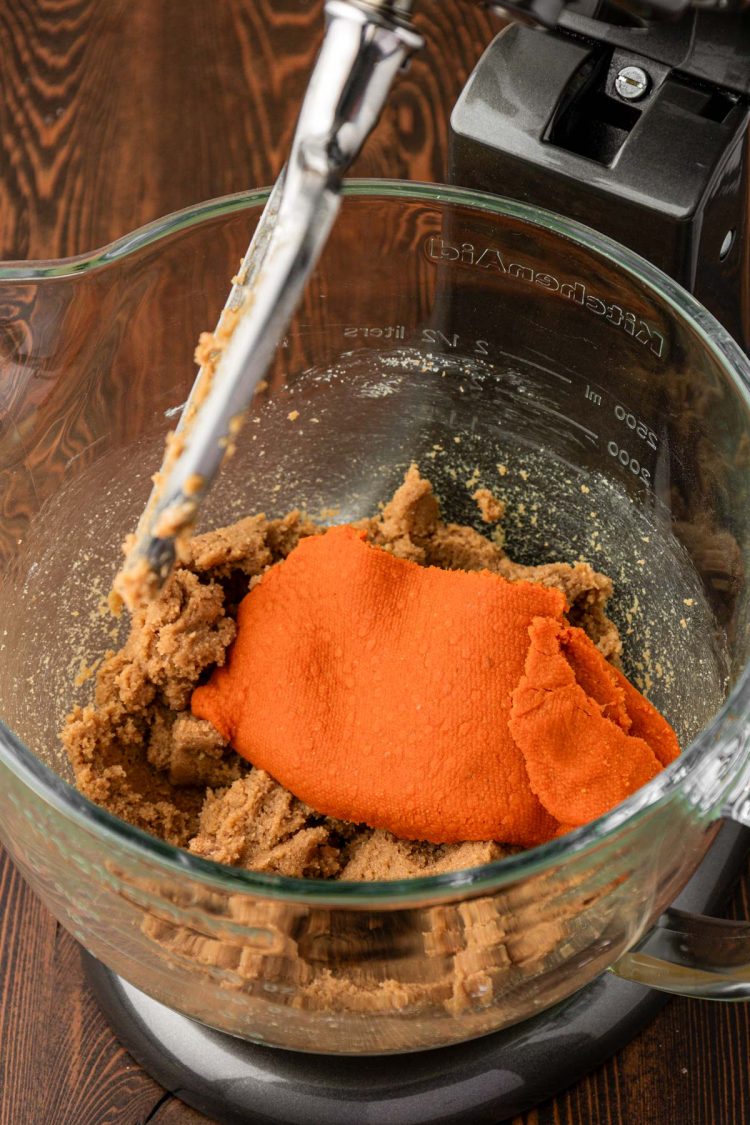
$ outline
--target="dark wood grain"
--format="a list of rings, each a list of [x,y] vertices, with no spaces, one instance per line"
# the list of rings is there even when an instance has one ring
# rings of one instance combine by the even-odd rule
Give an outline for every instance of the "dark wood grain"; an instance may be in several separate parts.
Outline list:
[[[89,250],[167,212],[213,196],[270,182],[280,167],[321,28],[320,3],[299,0],[0,0],[0,258],[51,257]],[[30,894],[3,856],[0,872],[0,1125],[195,1125],[205,1119],[166,1094],[119,1047],[83,985],[74,943]],[[676,1001],[622,1054],[565,1093],[517,1121],[515,1125],[731,1125],[750,1120],[750,1008]],[[477,5],[431,0],[428,47],[401,80],[378,129],[358,163],[357,174],[440,180],[446,167],[448,112],[495,24]],[[737,916],[748,916],[748,881],[734,904]]]

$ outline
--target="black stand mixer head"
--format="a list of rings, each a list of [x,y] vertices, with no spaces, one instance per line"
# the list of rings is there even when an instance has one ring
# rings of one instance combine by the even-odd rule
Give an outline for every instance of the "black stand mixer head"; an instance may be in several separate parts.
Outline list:
[[[489,46],[462,94],[452,116],[451,178],[456,184],[505,195],[573,218],[641,254],[695,295],[747,350],[750,340],[747,257],[747,130],[750,117],[750,15],[688,12],[676,21],[643,28],[608,24],[579,13],[575,4],[563,12],[555,31],[512,25]]]

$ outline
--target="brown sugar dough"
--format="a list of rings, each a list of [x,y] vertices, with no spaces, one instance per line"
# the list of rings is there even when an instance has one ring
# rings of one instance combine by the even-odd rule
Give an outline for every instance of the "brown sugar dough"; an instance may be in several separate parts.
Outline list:
[[[345,862],[339,877],[351,881],[371,881],[385,878],[398,879],[446,873],[480,866],[516,853],[519,849],[505,846],[492,841],[443,845],[401,840],[381,829],[358,834],[345,851]]]
[[[202,810],[199,833],[190,841],[190,850],[203,857],[223,863],[281,875],[329,878],[337,876],[341,866],[335,831],[322,819],[263,771],[254,769],[228,788],[208,791]]]
[[[62,736],[81,793],[126,821],[205,858],[258,871],[301,877],[356,880],[394,879],[443,873],[487,863],[515,851],[498,842],[437,845],[404,841],[361,825],[346,824],[318,815],[262,771],[254,769],[226,746],[212,726],[188,713],[191,691],[215,665],[222,664],[235,632],[233,615],[240,600],[268,567],[286,557],[302,538],[322,530],[295,511],[275,521],[258,514],[192,539],[184,546],[178,566],[156,600],[134,611],[129,638],[119,653],[108,653],[97,675],[93,707],[76,708],[68,717]],[[413,465],[381,514],[358,522],[373,544],[402,558],[447,569],[491,570],[512,581],[529,580],[560,589],[568,599],[570,622],[584,629],[608,659],[616,661],[621,648],[617,629],[604,612],[613,587],[609,579],[584,563],[523,566],[507,558],[497,528],[492,541],[471,527],[443,522],[433,489]],[[474,493],[481,510],[495,514],[501,501]]]
[[[249,774],[223,790],[209,792],[202,810],[199,833],[190,841],[189,850],[205,858],[254,870],[285,875],[365,881],[387,878],[397,879],[429,874],[438,874],[480,865],[518,851],[492,842],[439,845],[400,840],[386,832],[320,817],[262,770],[252,769]]]

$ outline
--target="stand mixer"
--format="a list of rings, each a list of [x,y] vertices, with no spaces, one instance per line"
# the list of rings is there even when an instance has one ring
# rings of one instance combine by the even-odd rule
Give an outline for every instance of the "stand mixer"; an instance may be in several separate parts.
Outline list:
[[[453,115],[452,179],[458,185],[505,195],[535,206],[549,206],[637,250],[698,296],[744,346],[748,340],[745,285],[744,152],[748,76],[741,62],[742,18],[731,13],[668,12],[677,22],[634,27],[638,18],[619,13],[614,24],[594,18],[593,10],[532,1],[511,10],[549,29],[511,26],[489,48],[466,87]],[[663,999],[643,987],[607,974],[539,1016],[473,1042],[405,1055],[356,1059],[276,1050],[217,1032],[171,1009],[86,954],[89,979],[118,1036],[140,1062],[174,1092],[220,1121],[335,1122],[496,1122],[545,1098],[612,1053],[650,1017]],[[427,214],[422,259],[439,272],[433,305],[418,330],[449,349],[460,324],[480,359],[487,353],[487,328],[475,310],[471,282],[458,295],[439,273],[457,263],[482,272],[481,255],[491,248],[482,222],[472,227],[468,204],[456,196],[440,226]],[[671,325],[640,303],[605,299],[604,269],[582,279],[571,233],[571,257],[568,269],[531,270],[538,289],[569,286],[569,308],[591,318],[593,336],[601,321],[642,346],[646,371],[673,342]],[[719,908],[744,860],[748,845],[747,829],[726,827],[677,903],[683,910],[710,911]],[[406,28],[410,4],[385,2],[351,5],[388,31]],[[669,931],[669,921],[647,938],[640,954],[626,954],[622,972],[647,981],[651,954]],[[524,217],[511,211],[501,216],[518,244],[515,276],[523,283],[534,256],[513,225]],[[399,339],[410,340],[411,325],[398,323],[398,307],[384,286],[382,300]],[[560,373],[574,362],[575,337],[560,338]],[[606,391],[593,381],[585,386],[594,413]],[[44,879],[45,853],[21,865]],[[82,903],[74,930],[83,938],[90,920]],[[508,305],[522,318],[525,300],[507,292]],[[564,420],[586,443],[587,417],[577,423]],[[131,892],[146,899],[155,893],[145,880]],[[365,331],[354,312],[348,333]],[[641,456],[637,475],[652,468]],[[164,398],[171,412],[182,398]],[[601,969],[613,959],[600,949]],[[372,319],[367,332],[384,332]],[[121,877],[113,860],[108,877]],[[30,746],[34,739],[15,723]],[[409,418],[409,400],[399,417]]]
[[[750,116],[750,20],[722,5],[718,14],[671,1],[648,4],[648,24],[630,9],[585,0],[567,5],[560,0],[523,0],[496,6],[516,19],[487,49],[462,93],[451,118],[451,182],[546,207],[589,225],[648,258],[697,296],[746,348],[750,342],[750,302],[748,298],[746,133]],[[216,1106],[215,1085],[245,1089],[238,1101],[255,1120],[285,1120],[281,1102],[288,1100],[289,1119],[350,1122],[368,1110],[376,1121],[442,1120],[445,1073],[467,1087],[463,1111],[457,1104],[450,1121],[500,1120],[547,1097],[617,1049],[657,1012],[664,997],[611,977],[602,978],[559,1010],[485,1041],[426,1056],[409,1056],[406,1068],[396,1060],[364,1060],[354,1068],[345,1060],[299,1056],[279,1063],[274,1054],[239,1043],[230,1045],[141,996],[91,960],[88,976],[118,1034],[150,1071],[173,1089],[185,1080],[180,1067],[193,1066],[199,1104]],[[706,912],[720,905],[743,866],[750,842],[748,830],[727,825],[679,903]],[[396,50],[406,56],[420,45],[408,24],[412,0],[352,0],[351,11],[398,36]],[[416,1081],[420,1089],[421,1113],[412,1117],[406,1104]],[[163,1057],[164,1039],[180,1044],[178,1067]],[[439,252],[446,260],[466,253],[466,246],[441,243]],[[370,1089],[365,1103],[350,1099],[352,1079]],[[344,158],[338,150],[338,177],[360,148],[363,134]],[[328,6],[331,22],[351,16],[338,3]],[[603,313],[616,325],[626,314],[610,308]],[[369,94],[380,107],[386,90]],[[315,232],[324,239],[329,219]],[[228,1066],[217,1060],[217,1052],[231,1059]]]
[[[750,36],[741,13],[716,24],[694,13],[682,14],[683,0],[654,3],[650,15],[670,16],[673,23],[648,30],[637,16],[601,31],[596,8],[566,9],[563,0],[523,0],[509,10],[530,22],[563,29],[552,34],[514,26],[496,40],[473,74],[453,113],[453,183],[505,194],[542,207],[552,195],[561,214],[578,219],[638,251],[702,298],[734,337],[743,339],[744,288],[736,266],[744,249],[744,158],[750,71],[741,61]],[[342,179],[377,121],[396,74],[422,43],[407,21],[414,0],[326,0],[326,34],[302,106],[288,162],[278,180],[239,271],[161,469],[115,588],[131,608],[164,582],[173,565],[179,537],[189,533],[205,495],[243,423],[245,411],[275,352],[336,218]]]

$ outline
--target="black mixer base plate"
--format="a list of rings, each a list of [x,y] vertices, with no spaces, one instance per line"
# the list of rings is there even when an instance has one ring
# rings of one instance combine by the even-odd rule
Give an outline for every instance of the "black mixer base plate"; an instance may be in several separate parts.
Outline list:
[[[514,1028],[459,1046],[405,1055],[359,1058],[302,1054],[246,1043],[201,1025],[151,999],[84,953],[86,976],[117,1037],[143,1067],[168,1090],[221,1125],[354,1125],[366,1121],[370,1125],[495,1125],[530,1108],[568,1086],[617,1051],[646,1025],[666,1001],[666,996],[606,974],[562,1004]],[[726,824],[697,873],[676,902],[681,908],[706,913],[720,909],[745,862],[750,842],[750,831]]]

